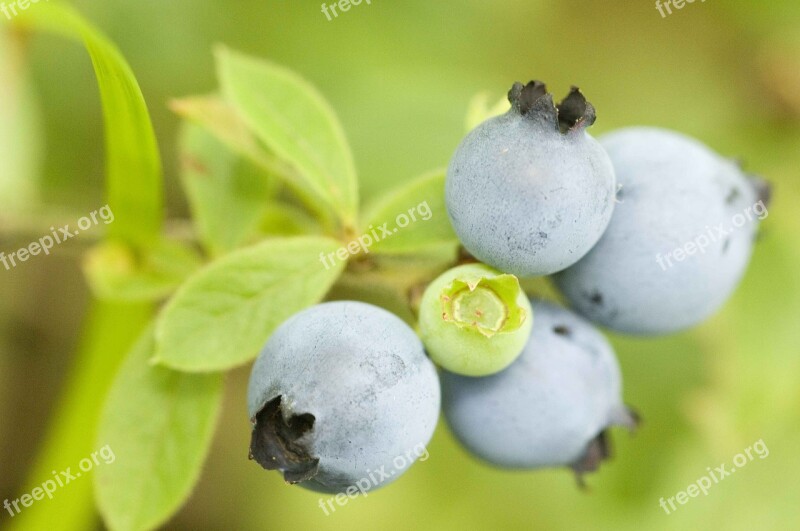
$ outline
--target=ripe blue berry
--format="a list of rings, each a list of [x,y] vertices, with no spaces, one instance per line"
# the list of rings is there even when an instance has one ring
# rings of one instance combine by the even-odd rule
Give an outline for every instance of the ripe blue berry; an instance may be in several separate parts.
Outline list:
[[[409,455],[410,450],[428,444],[437,422],[440,404],[440,390],[435,368],[425,355],[421,341],[402,320],[381,308],[358,302],[333,302],[315,306],[293,316],[275,331],[253,367],[248,392],[248,408],[253,427],[250,455],[267,470],[281,470],[286,481],[314,490],[332,493],[342,492],[378,469],[391,475],[381,485],[398,478],[413,461],[405,457],[400,468],[395,458]]]
[[[651,128],[629,128],[605,136],[601,141],[614,163],[620,185],[620,200],[608,229],[598,244],[578,263],[556,276],[556,282],[572,307],[598,324],[630,334],[660,334],[674,332],[700,323],[718,310],[736,288],[749,262],[759,221],[767,215],[768,188],[760,181],[749,179],[736,164],[719,156],[697,141],[674,132]]]
[[[451,372],[471,376],[483,376],[497,372],[508,366],[521,352],[530,334],[533,318],[531,306],[516,277],[501,273],[483,264],[469,264],[454,268],[444,273],[429,285],[422,298],[419,315],[420,334],[431,359]]]
[[[546,302],[534,302],[536,318],[530,338],[519,358],[504,371],[484,378],[471,378],[444,372],[442,376],[443,408],[446,419],[455,436],[471,453],[498,467],[531,469],[545,467],[571,466],[578,474],[594,470],[608,453],[607,428],[613,425],[635,426],[635,417],[622,403],[620,370],[612,348],[601,334],[585,320],[569,311]]]
[[[557,107],[543,83],[532,82],[527,85],[515,84],[509,93],[511,108],[506,114],[487,120],[467,135],[457,149],[449,165],[446,182],[446,203],[451,222],[464,247],[479,260],[501,270],[521,277],[553,274],[573,264],[589,251],[605,230],[613,212],[616,187],[614,172],[610,160],[598,143],[584,131],[595,121],[595,111],[576,87]]]

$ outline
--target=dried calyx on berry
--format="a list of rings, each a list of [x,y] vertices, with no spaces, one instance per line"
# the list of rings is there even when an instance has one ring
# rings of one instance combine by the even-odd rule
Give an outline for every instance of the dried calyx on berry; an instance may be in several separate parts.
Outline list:
[[[595,122],[595,110],[576,87],[557,106],[543,83],[534,80],[526,85],[515,83],[508,94],[512,106],[506,113],[487,119],[467,134],[455,151],[448,167],[445,188],[445,200],[450,221],[464,248],[481,262],[520,278],[550,275],[568,268],[588,253],[599,240],[610,222],[614,208],[617,190],[614,168],[608,155],[586,129]]]
[[[513,108],[522,115],[540,118],[558,128],[561,133],[565,134],[571,131],[583,130],[592,125],[596,119],[596,112],[594,107],[583,95],[578,87],[573,86],[567,96],[556,106],[553,97],[547,90],[543,82],[534,80],[525,85],[519,82],[514,83],[508,94],[508,98]]]

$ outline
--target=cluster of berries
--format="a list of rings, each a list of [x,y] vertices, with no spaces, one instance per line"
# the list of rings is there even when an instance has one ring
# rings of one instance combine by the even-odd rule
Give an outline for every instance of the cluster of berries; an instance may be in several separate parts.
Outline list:
[[[249,413],[253,423],[251,456],[266,469],[281,470],[286,481],[324,492],[346,492],[371,470],[392,469],[384,484],[398,477],[411,462],[398,469],[392,461],[432,437],[441,408],[453,433],[468,451],[493,465],[512,468],[571,467],[579,475],[596,469],[608,452],[607,429],[612,426],[635,427],[638,417],[623,404],[621,371],[611,345],[594,325],[636,335],[660,335],[688,328],[711,316],[735,290],[750,260],[758,219],[714,242],[692,259],[668,270],[658,266],[655,258],[758,203],[765,209],[770,187],[698,142],[673,132],[649,128],[632,128],[611,133],[597,142],[585,130],[595,122],[595,109],[575,87],[559,105],[541,82],[516,83],[509,93],[510,111],[479,124],[459,145],[448,168],[445,196],[450,221],[465,250],[481,263],[464,263],[429,283],[419,303],[418,334],[396,316],[380,308],[359,302],[330,302],[310,308],[289,319],[272,336],[254,366],[249,387]],[[518,279],[551,275],[571,309],[527,297]]]

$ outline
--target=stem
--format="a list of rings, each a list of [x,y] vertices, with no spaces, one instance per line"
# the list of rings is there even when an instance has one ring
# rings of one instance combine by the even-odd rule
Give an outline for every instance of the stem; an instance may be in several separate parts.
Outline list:
[[[96,449],[96,425],[110,385],[122,359],[152,315],[152,307],[148,304],[115,304],[93,301],[89,309],[79,347],[72,370],[53,415],[47,435],[21,492],[28,492],[53,477],[53,471],[59,472],[69,467],[74,471],[81,459],[89,457]],[[97,528],[97,517],[94,507],[92,478],[88,475],[70,483],[69,488],[61,488],[53,498],[34,504],[11,521],[11,529],[38,531],[42,529],[58,529],[64,531],[80,531]]]

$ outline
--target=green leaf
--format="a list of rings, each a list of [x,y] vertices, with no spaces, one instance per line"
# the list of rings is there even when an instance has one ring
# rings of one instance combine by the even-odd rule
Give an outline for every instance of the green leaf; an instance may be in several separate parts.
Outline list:
[[[130,302],[156,300],[167,297],[178,288],[183,281],[202,265],[202,261],[195,251],[183,244],[162,240],[146,249],[137,251],[123,244],[113,241],[100,244],[89,251],[84,260],[83,269],[93,294],[100,299]]]
[[[115,222],[109,226],[109,237],[139,244],[147,244],[156,238],[160,232],[163,220],[162,203],[162,171],[156,140],[146,105],[134,75],[124,58],[109,40],[68,5],[56,3],[39,3],[32,9],[22,10],[12,23],[23,27],[49,31],[82,41],[92,60],[101,96],[106,133],[107,194],[109,203],[115,214]]]
[[[458,240],[449,221],[444,198],[445,171],[441,170],[423,176],[410,182],[381,199],[368,210],[362,229],[362,235],[370,235],[373,242],[368,251],[383,254],[408,254],[424,252],[433,248],[445,246],[458,246]]]
[[[320,233],[320,225],[307,212],[298,207],[291,204],[285,203],[272,202],[266,206],[260,221],[260,228],[259,233],[264,236],[296,236]]]
[[[202,96],[174,100],[170,107],[178,114],[205,131],[228,149],[260,168],[270,176],[274,176],[286,183],[295,179],[296,170],[267,150],[253,135],[231,106],[219,97],[213,96]],[[286,202],[271,201],[264,205],[258,233],[263,236],[314,234],[319,234],[321,228],[318,222],[299,206]],[[311,198],[312,204],[308,205],[309,212],[317,212],[320,204]]]
[[[334,240],[318,237],[299,237],[269,240],[255,246],[233,252],[203,269],[186,282],[164,309],[157,323],[156,335],[158,346],[154,361],[175,369],[193,372],[226,370],[254,359],[274,329],[293,314],[321,300],[342,271],[344,263],[339,260],[323,265],[324,256],[334,252],[341,245]]]
[[[252,58],[221,47],[217,52],[218,71],[224,96],[235,108],[259,139],[274,153],[297,169],[289,184],[300,194],[320,201],[335,212],[343,226],[354,225],[358,206],[358,186],[353,158],[342,127],[330,106],[312,85],[292,71],[269,62]]]
[[[249,160],[266,171],[271,175],[279,176],[284,182],[291,182],[295,177],[296,171],[288,164],[279,159],[262,145],[239,116],[233,107],[218,96],[197,96],[173,100],[170,104],[171,109],[177,114],[194,124],[203,128],[215,138],[233,152]]]
[[[181,136],[181,176],[200,240],[212,255],[220,255],[239,247],[253,237],[270,199],[275,193],[275,187],[266,174],[251,163],[232,152],[206,130],[194,124],[186,123]]]
[[[106,454],[116,457],[98,465],[94,471],[95,496],[106,523],[113,530],[135,531],[156,528],[172,516],[188,498],[199,476],[210,446],[222,400],[222,374],[197,375],[182,373],[148,364],[155,347],[152,326],[147,329],[128,355],[114,381],[101,417],[97,441],[97,450],[107,447]]]

